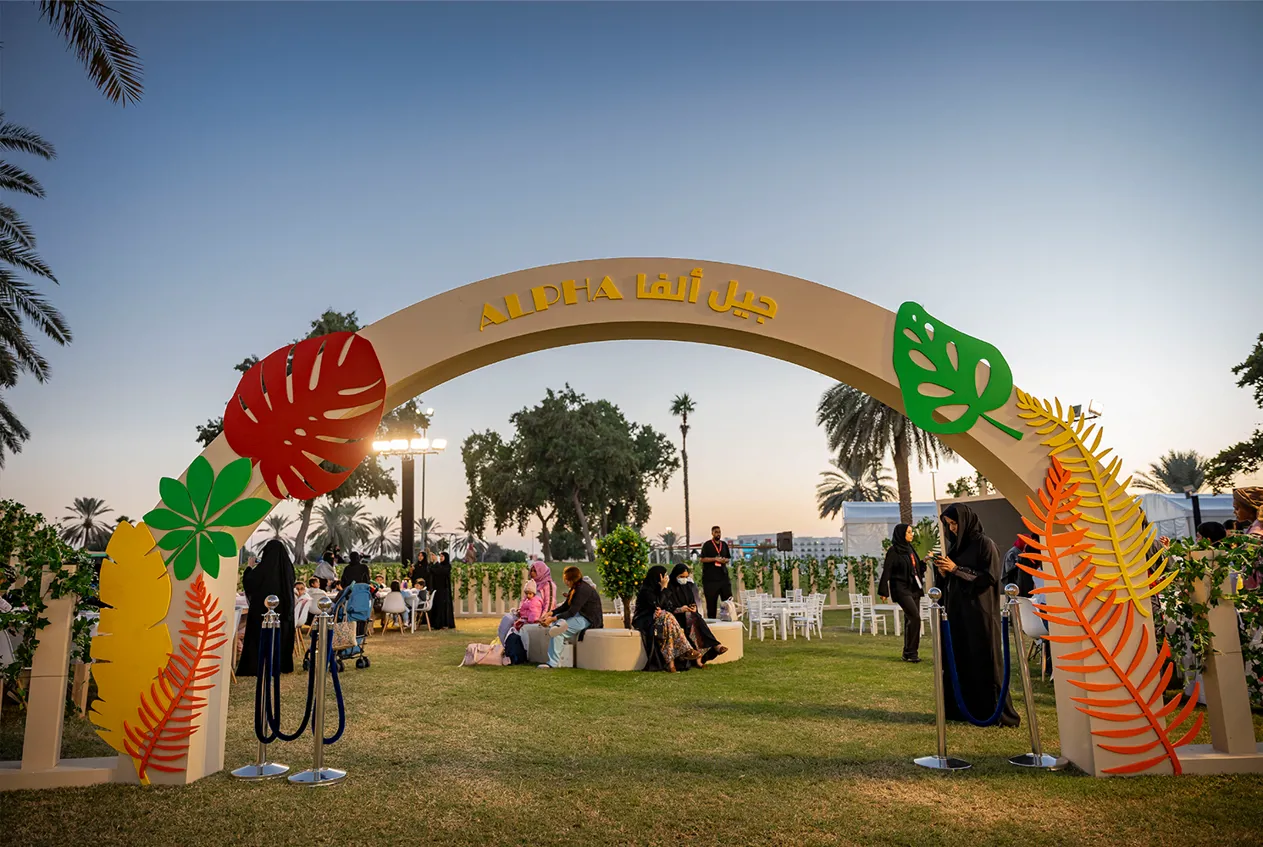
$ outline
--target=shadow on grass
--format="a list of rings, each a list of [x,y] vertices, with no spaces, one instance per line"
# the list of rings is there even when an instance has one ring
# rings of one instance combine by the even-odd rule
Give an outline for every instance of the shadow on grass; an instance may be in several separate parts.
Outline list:
[[[881,724],[905,724],[930,725],[934,723],[934,713],[890,710],[858,707],[834,704],[794,704],[782,702],[746,701],[713,701],[693,703],[693,708],[698,711],[741,714],[755,717],[810,718],[841,720],[851,720]]]

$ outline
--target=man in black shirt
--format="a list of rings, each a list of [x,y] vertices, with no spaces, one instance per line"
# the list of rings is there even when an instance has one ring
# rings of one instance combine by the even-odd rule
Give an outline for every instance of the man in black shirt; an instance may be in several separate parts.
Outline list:
[[[731,599],[732,593],[728,567],[731,557],[729,545],[721,539],[721,527],[712,526],[712,538],[702,545],[700,553],[703,592],[705,597],[707,618],[715,619],[718,601]]]

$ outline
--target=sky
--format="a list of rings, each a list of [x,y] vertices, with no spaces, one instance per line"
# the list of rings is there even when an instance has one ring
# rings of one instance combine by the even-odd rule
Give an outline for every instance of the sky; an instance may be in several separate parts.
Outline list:
[[[55,162],[7,154],[43,181],[47,198],[6,197],[30,222],[61,285],[43,287],[76,334],[68,348],[41,341],[54,375],[44,386],[28,378],[5,397],[34,435],[0,473],[0,492],[56,519],[76,496],[102,497],[117,513],[137,518],[156,503],[158,478],[179,475],[198,452],[194,426],[220,414],[239,376],[231,365],[285,345],[325,309],[354,310],[365,324],[432,295],[488,276],[555,262],[614,256],[677,256],[763,267],[817,281],[893,309],[915,299],[946,322],[998,345],[1025,390],[1102,407],[1106,437],[1135,471],[1173,447],[1211,454],[1251,433],[1263,415],[1232,375],[1262,330],[1259,269],[1263,266],[1263,6],[1256,4],[687,4],[119,3],[116,20],[145,63],[144,101],[124,109],[105,100],[29,3],[0,7],[0,109],[57,146]],[[437,410],[431,432],[454,446],[427,464],[427,511],[448,531],[461,520],[466,490],[457,444],[473,430],[508,429],[508,416],[565,384],[618,404],[628,417],[679,438],[668,404],[681,391],[697,399],[689,445],[693,538],[719,522],[727,533],[837,534],[837,521],[817,518],[813,489],[830,456],[813,415],[827,378],[756,354],[689,343],[611,342],[542,352],[487,367],[432,389],[421,401]],[[648,533],[684,527],[680,476],[654,495]],[[937,488],[971,469],[953,462],[937,473]],[[914,497],[931,498],[931,476],[914,474]]]

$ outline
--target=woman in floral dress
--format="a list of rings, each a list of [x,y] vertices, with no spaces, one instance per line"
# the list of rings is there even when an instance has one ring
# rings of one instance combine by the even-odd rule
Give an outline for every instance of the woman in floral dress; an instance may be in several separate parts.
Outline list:
[[[676,661],[681,659],[694,662],[700,667],[704,667],[704,654],[693,647],[674,615],[665,606],[664,590],[668,583],[667,571],[662,565],[650,568],[638,592],[632,622],[633,627],[641,633],[649,659],[646,670],[664,669],[673,673],[677,671]]]

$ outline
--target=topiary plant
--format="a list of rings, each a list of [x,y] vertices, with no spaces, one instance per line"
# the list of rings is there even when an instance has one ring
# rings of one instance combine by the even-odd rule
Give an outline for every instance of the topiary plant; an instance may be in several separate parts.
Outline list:
[[[599,574],[606,593],[623,601],[624,626],[631,629],[631,600],[636,594],[647,572],[650,549],[649,543],[640,533],[626,526],[621,525],[608,535],[597,540],[596,547]]]

